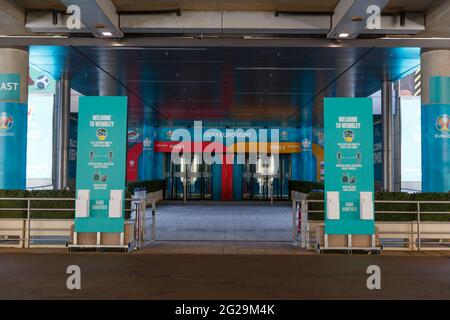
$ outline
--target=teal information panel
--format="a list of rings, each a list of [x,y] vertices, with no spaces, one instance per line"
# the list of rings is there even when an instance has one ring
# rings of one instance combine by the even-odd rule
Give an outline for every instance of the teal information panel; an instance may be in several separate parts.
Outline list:
[[[19,102],[20,100],[20,75],[18,74],[0,74],[0,100],[3,101]]]
[[[328,210],[328,205],[326,206],[325,229],[325,234],[344,234],[367,235],[374,234],[375,226],[374,220],[361,219],[360,212],[360,192],[370,192],[373,201],[374,179],[373,123],[372,100],[367,98],[326,98],[324,102],[325,162],[325,200],[327,200],[327,192],[339,192],[339,218],[329,219]]]
[[[13,102],[0,102],[0,189],[21,190],[26,189],[26,171],[27,149],[27,134],[28,110],[27,105]]]
[[[76,186],[78,194],[82,190],[90,190],[90,205],[88,217],[75,217],[75,232],[124,232],[124,202],[122,206],[122,212],[112,219],[109,214],[109,202],[111,195],[111,190],[125,190],[126,176],[127,97],[80,97],[79,106],[78,133],[77,167]]]

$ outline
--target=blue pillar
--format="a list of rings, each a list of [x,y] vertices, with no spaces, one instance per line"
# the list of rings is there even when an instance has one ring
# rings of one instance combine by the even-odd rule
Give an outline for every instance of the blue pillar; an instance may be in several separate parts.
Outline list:
[[[0,51],[0,189],[26,189],[26,159],[27,141],[28,91],[28,82],[29,54],[27,50],[17,49],[1,48]]]
[[[154,127],[150,126],[144,125],[143,132],[143,143],[142,164],[141,162],[142,167],[140,180],[151,180],[155,178],[154,169],[154,144],[156,136],[156,131]]]
[[[421,119],[422,129],[422,192],[446,192],[450,191],[450,50],[434,50],[422,52],[422,82],[423,86],[422,95],[422,115]]]
[[[301,147],[302,152],[300,153],[299,162],[300,167],[299,176],[300,180],[305,181],[316,181],[316,169],[314,164],[315,162],[313,158],[312,149],[313,132],[312,129],[312,105],[308,105],[303,107],[301,117],[300,139]]]

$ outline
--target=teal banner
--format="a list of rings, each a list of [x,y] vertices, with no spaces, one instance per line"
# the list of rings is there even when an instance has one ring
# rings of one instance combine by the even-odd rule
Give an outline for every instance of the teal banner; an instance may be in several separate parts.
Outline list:
[[[77,211],[75,221],[75,232],[124,232],[124,200],[119,206],[111,200],[118,191],[122,191],[122,197],[125,198],[125,189],[127,134],[127,97],[80,97],[79,106],[78,129],[77,172],[76,180],[77,198]],[[83,211],[83,206],[78,204],[80,197],[85,196],[87,190],[90,194],[89,209]]]
[[[0,101],[20,102],[20,74],[0,74]]]
[[[373,216],[374,166],[372,100],[367,98],[326,98],[324,102],[325,157],[325,197],[326,203],[325,234],[340,234],[367,235],[374,234],[375,224]]]
[[[450,77],[430,77],[429,92],[430,90],[430,104],[422,105],[421,112],[422,142],[422,192],[450,192]]]
[[[24,190],[26,187],[26,171],[27,149],[27,105],[13,102],[0,102],[0,189],[17,189]]]

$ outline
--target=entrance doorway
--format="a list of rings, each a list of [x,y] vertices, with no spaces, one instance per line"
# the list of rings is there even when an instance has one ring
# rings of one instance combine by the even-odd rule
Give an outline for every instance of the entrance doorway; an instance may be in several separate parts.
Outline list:
[[[279,200],[284,199],[288,199],[288,182],[291,176],[291,159],[289,154],[279,154],[279,164],[277,167],[275,156],[269,156],[265,159],[259,156],[256,156],[256,164],[250,163],[250,156],[246,155],[246,162],[243,168],[242,177],[243,186],[242,187],[242,198],[245,200],[270,200],[271,196],[271,192],[273,192],[273,198]]]
[[[187,200],[207,200],[212,199],[212,173],[211,166],[200,161],[201,154],[195,153],[188,153],[181,155],[179,164],[176,164],[171,161],[171,154],[167,153],[164,156],[165,169],[166,195],[166,199],[177,200],[183,200],[185,191]]]

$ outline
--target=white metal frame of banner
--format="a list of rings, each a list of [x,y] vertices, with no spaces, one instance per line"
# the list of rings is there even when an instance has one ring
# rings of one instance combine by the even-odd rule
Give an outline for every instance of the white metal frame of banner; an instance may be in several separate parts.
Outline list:
[[[140,249],[144,245],[145,239],[145,227],[146,205],[146,199],[141,199],[136,205],[134,210],[135,214],[134,239],[131,243],[125,245],[125,233],[120,231],[120,244],[116,245],[107,245],[101,244],[101,232],[96,232],[96,244],[78,244],[78,233],[73,231],[73,243],[68,245],[68,247],[70,252],[75,251],[90,250],[101,251],[118,250],[127,252]],[[151,241],[155,240],[156,226],[155,227],[156,219],[156,205],[155,200],[152,200],[152,234]],[[133,199],[128,199],[126,200],[130,201]]]
[[[354,251],[381,254],[382,247],[376,247],[376,236],[371,234],[371,247],[353,247],[353,239],[351,234],[347,235],[347,247],[329,247],[329,235],[324,233],[324,245],[317,244],[316,250],[319,254],[323,254],[326,251],[343,251],[349,253],[347,254],[352,254]]]

